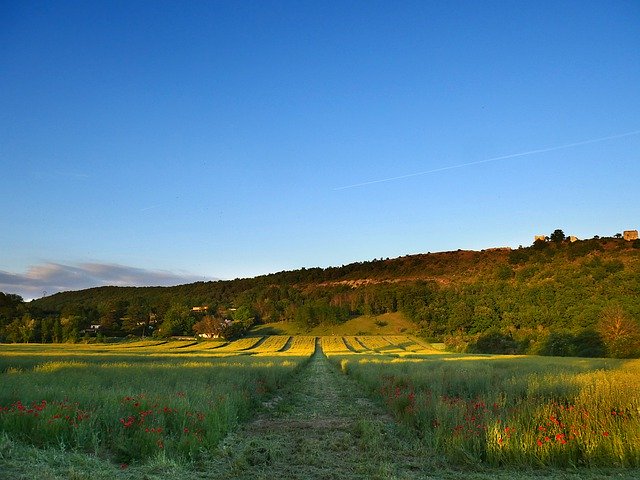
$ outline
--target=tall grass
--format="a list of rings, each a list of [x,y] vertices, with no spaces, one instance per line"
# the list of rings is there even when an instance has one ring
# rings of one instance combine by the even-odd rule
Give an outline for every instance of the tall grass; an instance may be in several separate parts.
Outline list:
[[[267,357],[233,356],[225,358],[214,358],[202,356],[169,355],[156,346],[144,355],[126,355],[118,348],[116,354],[102,353],[73,354],[64,346],[60,352],[28,356],[2,350],[0,358],[0,416],[0,430],[17,440],[38,446],[50,445],[92,453],[125,464],[159,455],[182,460],[195,460],[214,450],[219,442],[235,425],[249,417],[264,396],[281,387],[308,356]]]
[[[413,429],[427,448],[446,455],[452,461],[465,464],[487,463],[492,465],[541,466],[640,466],[640,361],[593,360],[526,357],[510,358],[491,356],[451,356],[439,355],[396,358],[360,355],[331,356],[333,361],[384,401],[401,422]]]

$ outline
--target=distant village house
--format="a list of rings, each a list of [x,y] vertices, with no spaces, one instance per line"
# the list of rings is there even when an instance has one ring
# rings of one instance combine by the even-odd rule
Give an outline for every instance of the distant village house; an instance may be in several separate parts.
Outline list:
[[[633,241],[638,239],[638,230],[627,230],[623,232],[623,236],[624,240],[629,241]]]
[[[102,325],[98,324],[92,324],[86,329],[82,330],[81,334],[82,333],[83,333],[87,335],[97,335],[98,332]]]

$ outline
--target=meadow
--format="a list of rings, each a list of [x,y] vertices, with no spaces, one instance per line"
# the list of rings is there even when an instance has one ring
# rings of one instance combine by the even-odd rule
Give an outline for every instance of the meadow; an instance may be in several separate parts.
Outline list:
[[[250,427],[234,448],[230,439],[253,421],[277,430],[292,411],[301,411],[303,417],[323,419],[315,423],[287,422],[288,436],[302,439],[322,434],[328,450],[358,446],[352,456],[324,457],[326,462],[357,463],[364,451],[378,459],[395,449],[404,453],[389,458],[376,475],[369,472],[361,478],[427,478],[438,470],[445,477],[494,475],[506,471],[525,476],[596,478],[600,475],[638,476],[640,464],[640,360],[628,360],[450,354],[409,335],[303,336],[248,337],[234,341],[143,341],[112,344],[0,345],[0,472],[3,478],[31,478],[35,471],[50,472],[42,478],[259,478],[280,462],[290,463],[277,440],[257,449],[263,430]],[[311,380],[318,385],[312,394],[299,394]],[[354,437],[337,447],[331,438],[346,435]],[[315,478],[302,469],[290,478]],[[359,478],[351,468],[344,478]]]
[[[16,440],[36,446],[52,446],[85,452],[123,465],[160,455],[179,460],[195,460],[215,448],[221,439],[240,422],[246,420],[262,398],[281,387],[294,371],[303,365],[315,348],[314,341],[293,345],[285,352],[279,352],[289,338],[242,339],[230,344],[219,342],[161,342],[153,341],[108,345],[14,345],[1,347],[0,368],[2,379],[0,390],[0,431]],[[244,350],[253,348],[257,356],[243,355]]]

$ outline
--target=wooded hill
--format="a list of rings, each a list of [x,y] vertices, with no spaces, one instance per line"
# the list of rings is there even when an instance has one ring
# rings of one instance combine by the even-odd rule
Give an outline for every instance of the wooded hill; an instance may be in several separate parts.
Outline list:
[[[424,337],[448,341],[451,346],[460,349],[588,355],[608,353],[619,357],[606,342],[606,328],[613,325],[615,338],[636,338],[640,316],[640,241],[630,242],[615,238],[596,238],[572,243],[561,238],[556,241],[539,241],[527,248],[432,253],[354,263],[340,267],[302,269],[231,281],[201,282],[173,287],[103,287],[60,293],[11,308],[0,306],[0,341],[58,341],[80,337],[89,324],[99,324],[104,335],[140,334],[151,317],[156,336],[192,334],[192,326],[200,317],[191,310],[195,306],[207,306],[209,314],[235,317],[237,321],[262,323],[289,321],[308,328],[321,324],[339,324],[354,316],[401,312],[416,324]],[[23,324],[34,321],[35,325],[30,329]]]

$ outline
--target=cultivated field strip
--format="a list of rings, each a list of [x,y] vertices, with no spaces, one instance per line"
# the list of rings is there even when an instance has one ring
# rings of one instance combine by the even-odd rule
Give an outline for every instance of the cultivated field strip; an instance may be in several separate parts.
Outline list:
[[[178,353],[205,353],[210,351],[214,351],[222,347],[226,346],[230,344],[230,342],[222,340],[208,340],[204,341],[201,341],[194,344],[190,345],[180,348]]]
[[[406,352],[413,353],[441,353],[440,351],[435,349],[432,347],[425,344],[419,343],[415,340],[409,337],[405,336],[385,336],[384,338],[394,345],[398,347]]]
[[[364,347],[370,350],[380,353],[385,353],[392,354],[403,353],[406,351],[404,349],[392,343],[385,338],[380,336],[363,336],[359,337],[356,337],[358,342]]]
[[[169,343],[168,341],[148,340],[140,340],[142,341],[109,344],[109,349],[126,349],[147,348],[161,346]]]
[[[351,354],[370,355],[376,355],[380,354],[392,357],[411,357],[421,355],[443,354],[441,350],[436,349],[425,343],[406,335],[377,336],[373,335],[367,335],[365,336],[330,336],[321,337],[321,343],[323,350],[328,356],[335,355]]]
[[[356,353],[361,353],[370,352],[370,349],[360,343],[355,336],[344,336],[343,340],[346,346],[351,352]]]
[[[324,353],[328,355],[333,354],[345,354],[353,351],[347,347],[344,341],[344,338],[340,336],[325,336],[321,338],[321,343]]]
[[[307,356],[313,354],[316,348],[317,337],[313,336],[294,336],[291,341],[287,344],[290,348],[280,351],[284,354],[289,355],[296,355]]]
[[[291,336],[282,335],[284,336],[272,336],[266,337],[264,341],[259,344],[257,344],[253,347],[246,350],[245,351],[249,353],[254,354],[275,353],[283,349],[288,342]]]
[[[243,338],[233,341],[218,348],[216,348],[215,353],[232,352],[239,352],[246,351],[258,346],[261,343],[266,340],[267,337],[246,337],[248,338]]]

